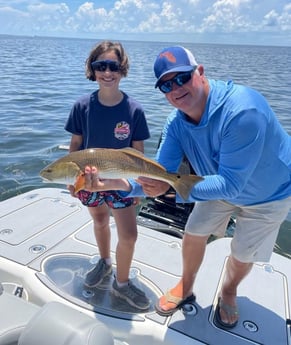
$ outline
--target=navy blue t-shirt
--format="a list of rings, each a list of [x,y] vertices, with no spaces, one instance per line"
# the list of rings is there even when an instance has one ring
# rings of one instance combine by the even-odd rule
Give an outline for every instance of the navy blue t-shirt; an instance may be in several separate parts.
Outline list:
[[[100,103],[98,99],[98,90],[90,94],[83,96],[76,101],[71,110],[65,128],[70,133],[83,136],[83,142],[80,149],[93,148],[122,148],[132,146],[132,141],[143,141],[150,137],[149,131],[142,106],[127,94],[123,93],[123,98],[121,102],[114,106],[105,106]]]

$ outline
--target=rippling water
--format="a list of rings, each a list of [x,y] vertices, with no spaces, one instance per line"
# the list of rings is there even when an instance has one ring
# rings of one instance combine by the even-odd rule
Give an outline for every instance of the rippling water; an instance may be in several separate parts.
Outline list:
[[[10,37],[0,36],[1,49],[0,54],[1,83],[0,104],[1,133],[0,142],[0,200],[4,200],[12,196],[34,188],[44,187],[38,173],[45,165],[64,154],[60,146],[68,144],[71,137],[63,128],[73,103],[80,95],[96,90],[96,84],[87,80],[84,73],[84,65],[89,52],[97,41],[91,40],[71,39]],[[218,79],[232,79],[236,82],[246,84],[257,89],[264,94],[272,106],[285,129],[291,134],[291,104],[290,100],[291,84],[291,47],[278,47],[188,44],[184,45],[195,54],[198,62],[204,64],[207,77]],[[153,88],[155,80],[152,69],[153,61],[158,51],[168,45],[181,43],[134,42],[124,41],[123,44],[130,58],[130,69],[129,76],[121,81],[121,88],[142,103],[146,113],[151,133],[151,139],[146,142],[145,149],[147,155],[153,159],[162,127],[166,117],[171,109],[162,94]],[[281,228],[276,247],[277,251],[291,258],[290,222],[286,221]],[[270,175],[270,181],[276,177]]]

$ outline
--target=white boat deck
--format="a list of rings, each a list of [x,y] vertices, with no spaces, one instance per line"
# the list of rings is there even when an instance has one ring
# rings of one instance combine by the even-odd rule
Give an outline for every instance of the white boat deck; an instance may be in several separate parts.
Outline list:
[[[152,301],[150,309],[142,313],[110,295],[111,277],[97,289],[87,289],[83,284],[86,273],[98,259],[98,253],[93,232],[91,219],[86,208],[76,199],[72,198],[66,190],[53,188],[42,188],[12,198],[0,203],[0,280],[6,292],[14,294],[40,307],[50,301],[58,301],[77,309],[101,321],[110,328],[116,338],[129,345],[157,344],[174,345],[214,344],[231,345],[262,344],[267,345],[290,345],[290,304],[291,260],[274,253],[269,264],[256,264],[252,271],[239,287],[238,302],[240,317],[238,326],[228,331],[216,327],[213,322],[214,310],[223,276],[231,239],[227,238],[214,241],[207,246],[206,255],[195,285],[196,302],[187,306],[170,317],[161,317],[154,312],[154,305],[158,297],[177,282],[181,273],[181,239],[141,226],[139,226],[139,234],[131,270],[131,277],[146,293]],[[112,255],[113,259],[117,239],[114,221],[112,217]]]

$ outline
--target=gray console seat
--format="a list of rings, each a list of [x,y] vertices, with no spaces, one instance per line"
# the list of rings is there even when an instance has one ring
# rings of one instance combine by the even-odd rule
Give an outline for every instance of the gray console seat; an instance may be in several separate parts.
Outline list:
[[[77,310],[58,302],[49,302],[43,306],[28,323],[19,338],[19,345],[86,345],[114,345],[114,340],[110,331],[100,322]]]
[[[22,299],[11,294],[5,292],[1,287],[1,282],[0,285],[0,345],[13,345],[17,344],[19,337],[21,333],[25,328],[30,319],[40,310],[40,307],[26,301]]]
[[[50,302],[41,307],[37,306],[11,294],[4,292],[0,282],[0,345],[113,345],[122,344],[118,340],[114,341],[112,334],[104,324],[86,314],[59,302]]]

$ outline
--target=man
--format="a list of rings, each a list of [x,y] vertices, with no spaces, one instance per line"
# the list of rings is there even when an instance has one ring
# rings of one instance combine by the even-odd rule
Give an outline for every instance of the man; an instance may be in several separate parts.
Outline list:
[[[186,224],[182,250],[183,260],[182,277],[178,284],[159,299],[155,308],[160,315],[170,315],[187,301],[193,298],[193,285],[203,258],[208,237],[212,234],[219,236],[223,236],[231,214],[236,214],[236,230],[231,243],[231,253],[228,260],[215,314],[215,323],[222,327],[231,328],[237,324],[239,316],[236,303],[237,287],[250,271],[255,261],[269,261],[280,226],[287,216],[291,203],[291,138],[282,127],[264,97],[254,90],[234,83],[213,80],[206,78],[203,65],[198,64],[190,51],[180,46],[174,46],[163,49],[158,55],[154,65],[154,70],[157,80],[156,85],[165,95],[170,104],[176,107],[167,120],[156,159],[170,172],[176,172],[184,155],[186,156],[196,173],[204,177],[203,181],[194,186],[187,202],[197,202]],[[140,185],[132,181],[116,180],[96,181],[96,169],[94,168],[91,174],[87,174],[87,188],[109,188],[130,191],[129,196],[142,195],[141,187],[146,195],[155,196],[165,193],[169,187],[167,183],[141,177],[137,181]],[[177,202],[181,200],[177,194]]]

